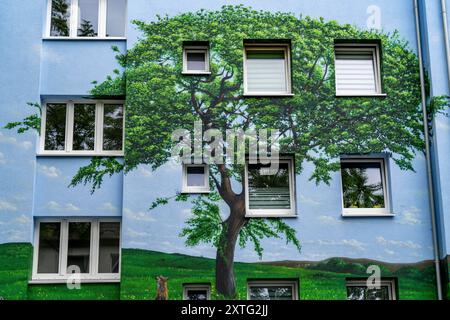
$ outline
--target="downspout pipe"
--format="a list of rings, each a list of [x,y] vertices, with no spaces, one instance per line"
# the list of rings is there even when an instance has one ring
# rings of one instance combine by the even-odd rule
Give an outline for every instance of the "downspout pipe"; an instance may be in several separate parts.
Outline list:
[[[447,17],[446,0],[441,0],[442,21],[443,25],[444,36],[444,40],[446,52],[446,61],[447,67],[448,83],[450,89],[450,48],[449,37],[448,26]]]
[[[434,262],[436,275],[437,295],[439,300],[443,299],[441,275],[440,271],[439,246],[437,231],[437,226],[436,213],[434,199],[434,192],[431,160],[430,151],[430,146],[427,109],[426,103],[425,77],[424,73],[422,51],[421,32],[419,16],[419,11],[418,0],[413,0],[414,2],[415,17],[418,52],[420,79],[422,108],[423,124],[424,128],[425,152],[429,197],[429,202],[432,230],[432,236],[434,256]]]

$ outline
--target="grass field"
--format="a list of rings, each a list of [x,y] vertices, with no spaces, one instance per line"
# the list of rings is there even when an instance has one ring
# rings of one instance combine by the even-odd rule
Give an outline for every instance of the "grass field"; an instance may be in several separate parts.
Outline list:
[[[121,284],[82,284],[81,290],[68,290],[65,285],[27,285],[31,270],[32,245],[23,243],[11,243],[9,244],[0,244],[0,297],[10,300],[21,299],[87,299],[91,300],[100,299],[154,299],[156,292],[156,285],[155,276],[160,275],[168,277],[169,299],[182,299],[182,283],[210,282],[214,286],[215,260],[206,258],[133,249],[122,249],[122,265]],[[235,263],[235,269],[239,299],[246,299],[246,285],[247,279],[298,279],[300,286],[300,299],[346,299],[345,278],[350,277],[365,276],[365,270],[370,261],[354,263],[342,258],[334,258],[309,266],[301,266],[294,263],[285,265],[277,265],[257,263]],[[395,267],[382,265],[382,275],[387,276],[393,276],[398,278],[400,299],[435,299],[434,276],[433,266],[399,265]],[[215,292],[213,286],[212,298],[219,298]]]
[[[123,249],[122,260],[121,299],[154,299],[156,292],[156,285],[155,276],[160,275],[169,277],[168,287],[170,299],[182,299],[182,283],[209,282],[214,285],[215,260],[205,258],[132,249]],[[364,276],[364,272],[358,272],[366,269],[364,265],[355,266],[347,263],[341,259],[335,258],[311,268],[291,267],[252,263],[235,263],[235,269],[239,299],[246,299],[246,285],[247,279],[255,278],[268,279],[300,279],[300,299],[346,299],[346,292],[345,281],[346,277]],[[402,267],[392,272],[388,269],[383,270],[383,276],[394,276],[398,277],[400,299],[435,299],[435,294],[433,269],[429,267],[419,269],[412,267]],[[342,272],[333,272],[322,269],[334,268]],[[213,298],[219,298],[215,293],[213,287]],[[345,272],[345,270],[357,270],[352,272]]]

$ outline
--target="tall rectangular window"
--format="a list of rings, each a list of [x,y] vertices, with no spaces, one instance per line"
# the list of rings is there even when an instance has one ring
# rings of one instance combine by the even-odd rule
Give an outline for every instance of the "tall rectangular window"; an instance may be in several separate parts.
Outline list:
[[[117,37],[121,38],[125,36],[126,12],[127,0],[48,0],[48,18],[46,34],[47,37],[87,38],[96,37],[100,38],[113,37]]]
[[[57,104],[51,103],[46,105],[45,141],[45,150],[64,150],[66,145],[65,143],[66,129],[66,104]]]
[[[385,162],[383,158],[374,159],[366,158],[342,158],[341,163],[342,195],[343,195],[343,215],[353,215],[387,214],[389,213],[388,204],[388,199],[387,184]]]
[[[247,163],[245,175],[246,179],[246,204],[248,216],[291,216],[295,215],[295,192],[293,160],[290,159],[286,160],[279,160],[272,168],[270,164],[253,164]]]
[[[244,94],[251,95],[286,95],[291,94],[290,63],[290,47],[286,45],[280,46],[264,46],[248,45],[245,47],[244,70]]]
[[[94,37],[98,36],[99,14],[99,0],[78,0],[78,14],[77,35],[81,37]]]
[[[123,103],[114,102],[97,102],[84,102],[48,103],[44,105],[41,127],[41,131],[40,154],[47,154],[51,155],[62,154],[68,155],[73,154],[86,155],[123,156],[124,108]]]
[[[376,45],[337,45],[335,48],[335,69],[336,91],[336,95],[359,96],[382,94],[381,87],[379,47]]]
[[[74,273],[79,274],[81,280],[93,280],[118,281],[120,276],[120,220],[116,219],[96,218],[51,218],[36,222],[32,280],[39,282],[64,282]]]
[[[106,37],[125,37],[125,32],[126,18],[125,20],[126,12],[126,0],[107,0],[106,29]]]

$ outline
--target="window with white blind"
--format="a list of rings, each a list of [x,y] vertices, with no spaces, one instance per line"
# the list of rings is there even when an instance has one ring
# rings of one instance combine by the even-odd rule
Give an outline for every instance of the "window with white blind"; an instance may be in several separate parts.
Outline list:
[[[336,95],[347,96],[381,95],[380,58],[378,45],[346,45],[339,45],[335,47],[335,69],[336,91]]]
[[[263,45],[260,44],[256,45],[245,45],[244,70],[244,94],[257,96],[272,95],[291,95],[290,62],[290,47],[287,45]]]
[[[245,192],[246,194],[246,216],[259,217],[295,216],[295,195],[294,168],[292,159],[283,159],[274,164],[255,164],[247,163],[245,172],[246,186]]]
[[[182,193],[210,193],[209,178],[209,166],[205,164],[183,164],[183,175],[182,180],[183,178]]]

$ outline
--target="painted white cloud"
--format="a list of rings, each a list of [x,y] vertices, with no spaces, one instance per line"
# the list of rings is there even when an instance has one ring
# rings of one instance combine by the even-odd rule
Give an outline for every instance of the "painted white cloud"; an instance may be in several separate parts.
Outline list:
[[[101,208],[106,211],[113,212],[117,212],[118,210],[119,209],[110,202],[106,202],[105,204],[104,202]]]
[[[386,249],[383,251],[389,255],[393,255],[396,253],[392,250]]]
[[[151,216],[149,212],[145,212],[141,211],[136,212],[128,208],[125,208],[123,213],[126,218],[129,219],[142,222],[153,222],[157,220],[155,218]]]
[[[313,240],[307,241],[304,243],[322,246],[346,246],[356,250],[363,251],[365,250],[364,245],[365,244],[355,239],[343,239],[341,240]]]
[[[1,151],[0,154],[0,165],[5,164],[6,164],[7,160],[6,162],[6,158],[5,156]]]
[[[332,225],[336,225],[342,223],[340,222],[343,222],[335,217],[326,215],[322,215],[318,217],[318,221],[319,220],[321,224]]]
[[[0,200],[0,211],[17,211],[17,207],[13,204],[5,200]]]
[[[20,141],[14,137],[8,136],[7,136],[1,132],[0,133],[0,143],[13,145],[24,149],[30,149],[32,146],[33,145],[31,141]]]
[[[49,201],[46,206],[47,209],[54,211],[72,211],[70,212],[80,211],[80,208],[71,203],[64,204],[62,205],[55,201]]]
[[[300,195],[299,202],[303,204],[313,206],[317,206],[321,203],[311,198],[308,198],[301,194]]]
[[[31,223],[31,217],[24,214],[23,214],[19,216],[13,220],[13,223],[16,224],[26,224]]]
[[[145,232],[140,232],[130,228],[128,228],[126,232],[126,236],[130,238],[144,238],[149,236],[149,234]]]
[[[401,240],[388,240],[381,236],[379,236],[375,238],[378,244],[385,246],[394,246],[406,248],[415,249],[421,249],[422,247],[421,245],[413,242],[409,240],[405,241]]]
[[[53,166],[39,165],[39,169],[38,167],[39,172],[40,172],[46,176],[52,178],[56,178],[60,176],[61,175],[61,171],[57,168]]]
[[[418,225],[422,223],[423,222],[419,219],[419,215],[420,211],[417,207],[411,207],[404,210],[400,213],[399,219],[395,221],[400,224],[413,225]]]
[[[142,176],[147,178],[148,177],[152,177],[153,174],[152,171],[144,167],[140,167],[142,168],[139,168],[138,173]]]

